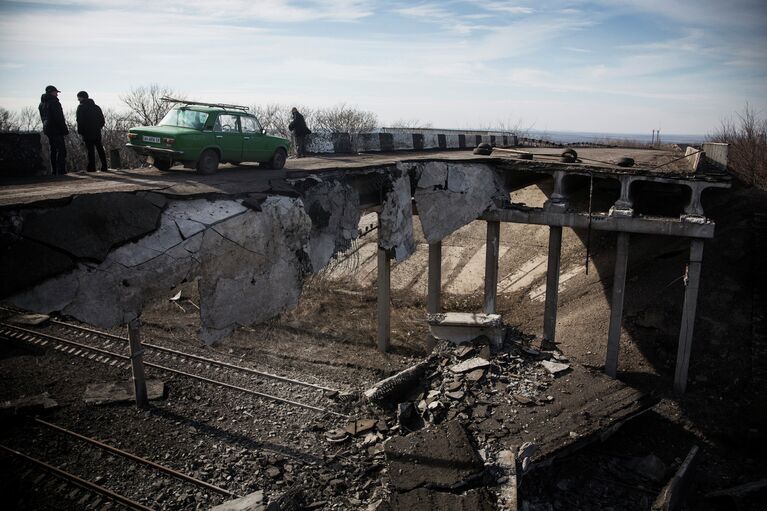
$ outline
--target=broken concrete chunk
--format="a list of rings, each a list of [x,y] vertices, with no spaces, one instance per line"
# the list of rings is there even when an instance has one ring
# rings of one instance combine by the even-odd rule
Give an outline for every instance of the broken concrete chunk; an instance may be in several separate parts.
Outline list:
[[[350,434],[355,436],[369,431],[376,427],[377,419],[359,419],[359,420],[348,422],[345,427],[344,430]]]
[[[412,197],[409,174],[405,170],[398,169],[387,175],[391,180],[388,186],[379,218],[379,247],[391,253],[397,262],[402,262],[415,252],[415,240],[413,232],[412,209]]]
[[[436,243],[459,228],[473,221],[487,210],[493,207],[495,202],[508,197],[498,176],[491,166],[483,164],[463,164],[458,165],[445,162],[427,162],[418,164],[416,171],[419,178],[414,196],[424,234],[428,243]]]
[[[17,314],[7,319],[7,322],[18,325],[27,326],[37,326],[42,324],[46,322],[50,319],[50,316],[46,314]]]
[[[326,432],[325,437],[329,442],[334,443],[341,443],[347,440],[350,436],[346,430],[342,428],[338,428]]]
[[[554,362],[544,360],[539,363],[550,373],[550,374],[556,376],[570,369],[570,365],[562,363]]]
[[[392,400],[404,394],[419,382],[428,364],[425,360],[392,376],[378,382],[364,393],[367,398],[372,401],[380,402]]]
[[[392,495],[391,501],[392,511],[430,510],[451,511],[490,511],[496,509],[492,499],[485,490],[470,490],[462,494],[458,494],[437,491],[425,488],[419,488],[412,491]]]
[[[486,368],[490,366],[490,362],[483,358],[475,357],[450,367],[450,371],[457,374],[464,373],[478,369]]]
[[[135,397],[133,385],[132,381],[121,381],[117,382],[95,383],[87,385],[83,398],[86,404],[99,405],[134,401]],[[160,380],[153,379],[146,381],[147,395],[149,400],[154,400],[161,399],[165,393],[165,384]]]
[[[483,367],[482,369],[478,369],[471,371],[466,374],[466,379],[471,382],[477,382],[481,380],[485,375],[486,371]]]
[[[33,414],[54,409],[59,406],[56,401],[49,397],[47,392],[42,394],[19,398],[14,400],[4,401],[0,403],[0,415],[5,416]]]
[[[483,462],[475,452],[467,435],[462,426],[456,421],[451,421],[440,426],[415,432],[403,437],[393,437],[384,443],[384,448],[392,483],[398,491],[407,491],[426,485],[433,488],[455,488],[481,473],[483,469]]]
[[[266,508],[264,500],[264,492],[260,490],[237,499],[225,502],[212,508],[211,511],[264,511]]]

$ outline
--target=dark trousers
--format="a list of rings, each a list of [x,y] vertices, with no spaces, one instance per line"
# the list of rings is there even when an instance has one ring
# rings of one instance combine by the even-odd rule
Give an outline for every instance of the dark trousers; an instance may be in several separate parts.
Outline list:
[[[95,172],[96,168],[95,163],[95,151],[98,151],[99,158],[101,162],[101,171],[107,171],[108,169],[107,161],[105,152],[100,133],[97,137],[83,137],[83,140],[86,147],[88,163],[87,164],[87,172]]]
[[[294,134],[296,154],[297,157],[301,157],[305,156],[305,135]]]
[[[62,175],[66,174],[66,147],[63,135],[49,135],[50,157],[52,175]]]

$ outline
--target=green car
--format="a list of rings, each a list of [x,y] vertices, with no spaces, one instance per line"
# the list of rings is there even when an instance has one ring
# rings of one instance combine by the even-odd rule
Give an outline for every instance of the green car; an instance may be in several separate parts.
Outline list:
[[[164,99],[179,103],[167,113],[157,126],[131,128],[127,136],[129,141],[126,145],[141,155],[148,156],[148,161],[160,170],[168,170],[176,163],[182,163],[189,168],[195,168],[199,174],[214,174],[220,163],[260,162],[260,166],[281,170],[286,162],[290,141],[281,137],[267,135],[256,117],[248,112],[248,107],[230,105],[192,102]]]

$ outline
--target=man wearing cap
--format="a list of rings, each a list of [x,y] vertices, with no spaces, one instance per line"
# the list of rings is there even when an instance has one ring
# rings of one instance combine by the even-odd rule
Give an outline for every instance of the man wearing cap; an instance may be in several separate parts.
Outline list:
[[[58,98],[59,90],[54,86],[50,85],[46,87],[45,92],[41,97],[41,101],[38,108],[43,125],[43,131],[49,140],[50,150],[51,170],[53,175],[62,175],[66,174],[66,150],[64,138],[69,132],[60,102]]]
[[[102,138],[101,131],[105,124],[105,120],[101,109],[88,95],[87,91],[81,91],[77,93],[77,98],[80,103],[76,111],[77,131],[82,137],[86,147],[88,160],[87,169],[88,172],[96,172],[94,148],[98,152],[101,163],[101,171],[104,172],[108,171],[105,151],[102,142]]]

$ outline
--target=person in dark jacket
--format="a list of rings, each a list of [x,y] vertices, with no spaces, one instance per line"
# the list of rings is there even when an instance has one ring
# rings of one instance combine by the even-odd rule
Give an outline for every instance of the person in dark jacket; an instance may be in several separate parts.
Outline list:
[[[104,172],[108,171],[106,155],[102,142],[102,138],[101,131],[105,124],[103,113],[99,106],[91,99],[86,91],[80,91],[77,95],[79,105],[76,112],[77,126],[77,131],[82,137],[86,148],[88,161],[87,166],[87,172],[94,172],[96,171],[94,149],[98,151],[99,158],[101,162],[101,171]]]
[[[69,132],[60,102],[58,98],[59,90],[54,86],[50,85],[46,87],[45,92],[41,97],[41,101],[38,108],[43,125],[43,131],[49,140],[50,150],[51,170],[53,175],[62,175],[66,174],[66,150],[64,138]]]
[[[311,133],[302,114],[298,111],[296,107],[293,107],[291,111],[292,119],[288,127],[291,132],[293,132],[295,142],[294,143],[296,150],[296,157],[299,158],[305,156],[305,136]]]

